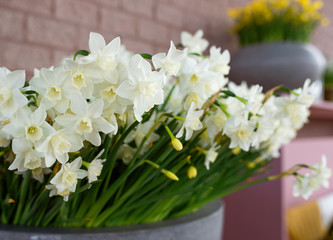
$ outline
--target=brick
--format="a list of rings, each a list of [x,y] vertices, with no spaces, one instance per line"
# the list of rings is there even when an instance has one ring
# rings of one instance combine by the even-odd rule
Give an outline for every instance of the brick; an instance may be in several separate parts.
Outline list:
[[[152,17],[153,15],[153,0],[121,0],[122,6],[125,10],[135,14],[143,15],[147,17]]]
[[[136,35],[137,23],[137,19],[132,16],[132,14],[116,11],[111,11],[107,9],[102,9],[101,22],[101,29],[110,31],[111,30],[116,33],[117,33],[121,36],[134,36]]]
[[[176,6],[174,7],[183,10],[183,12],[189,12],[193,14],[200,12],[199,6],[200,2],[206,2],[206,0],[202,1],[204,0],[170,0],[170,6]]]
[[[158,20],[165,23],[170,24],[174,26],[181,27],[182,23],[182,20],[183,12],[174,6],[170,6],[163,4],[158,4],[156,12],[156,16],[157,20]]]
[[[169,49],[169,45],[157,45],[154,50],[155,53],[161,53],[162,52],[167,53]]]
[[[75,52],[76,51],[72,51],[66,50],[68,51],[58,50],[54,50],[52,53],[52,64],[55,65],[59,65],[64,58],[73,58],[73,56]]]
[[[19,12],[13,11],[6,9],[0,8],[0,21],[1,25],[0,30],[0,34],[1,38],[8,38],[19,39],[19,40],[23,38],[23,14]]]
[[[208,23],[208,31],[205,33],[210,36],[208,37],[211,38],[220,39],[225,38],[223,37],[231,34],[230,31],[231,25],[226,24],[226,21],[218,21],[213,19],[209,19],[211,20]]]
[[[250,0],[234,0],[232,1],[228,1],[228,7],[231,8],[239,7],[243,7],[250,3],[252,1]]]
[[[7,6],[17,9],[23,10],[25,11],[39,13],[47,15],[50,15],[52,10],[52,0],[0,0],[0,5]]]
[[[120,1],[122,0],[85,0],[88,2],[92,2],[97,4],[100,5],[108,7],[118,7],[120,5]]]
[[[202,29],[204,32],[208,31],[206,21],[206,19],[195,14],[188,13],[183,15],[183,26],[184,30],[191,32],[193,35],[198,29]]]
[[[141,41],[136,39],[127,38],[123,38],[122,41],[126,48],[127,49],[134,52],[135,53],[145,53],[154,54],[154,47],[153,45],[146,42]]]
[[[38,46],[34,46],[26,44],[9,42],[7,41],[0,40],[0,65],[5,66],[12,70],[16,70],[21,69],[31,71],[33,71],[34,68],[49,67],[51,66],[51,55],[50,51],[46,48],[42,48]]]
[[[66,23],[48,19],[30,16],[28,19],[28,40],[31,42],[52,46],[59,47],[63,49],[73,49],[77,48],[78,36],[78,30],[76,26]]]
[[[79,30],[79,35],[78,40],[79,38],[78,49],[90,50],[89,49],[89,36],[90,32],[95,32],[100,33],[100,31],[96,31],[96,29],[92,28],[85,28],[81,27]]]
[[[79,23],[80,25],[97,26],[98,16],[98,7],[93,4],[87,2],[76,0],[56,0],[55,5],[55,14],[57,18],[62,19],[68,20],[72,22]]]
[[[219,5],[215,2],[204,1],[200,1],[199,4],[198,9],[200,9],[200,15],[204,16],[208,19],[221,19],[226,17],[227,15],[227,11],[226,4],[224,1],[220,1]]]
[[[168,43],[169,41],[168,28],[162,25],[152,21],[147,21],[142,19],[139,24],[139,37],[146,40],[157,43],[164,44]]]
[[[180,44],[180,36],[182,31],[181,30],[171,29],[169,31],[169,41],[172,40],[176,46],[179,42]]]

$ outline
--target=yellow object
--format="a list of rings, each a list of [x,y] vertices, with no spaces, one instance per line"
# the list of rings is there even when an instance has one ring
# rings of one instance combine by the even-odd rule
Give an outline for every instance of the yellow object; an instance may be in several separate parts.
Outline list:
[[[175,138],[173,138],[171,144],[172,142],[172,146],[176,149],[175,150],[179,151],[183,149],[183,146],[179,139]]]
[[[289,233],[290,240],[314,240],[319,239],[317,240],[323,239],[326,233],[324,232],[326,231],[322,223],[321,214],[320,216],[320,211],[316,202],[308,202],[306,204],[292,208],[288,211],[287,216],[288,229]]]
[[[190,178],[191,179],[196,177],[197,175],[197,170],[194,166],[190,166],[187,171],[188,178]]]
[[[234,148],[232,149],[232,153],[235,155],[237,155],[241,152],[241,148],[239,147]]]
[[[162,173],[167,177],[172,180],[175,181],[179,181],[179,178],[172,172],[165,169],[162,169],[161,172]]]

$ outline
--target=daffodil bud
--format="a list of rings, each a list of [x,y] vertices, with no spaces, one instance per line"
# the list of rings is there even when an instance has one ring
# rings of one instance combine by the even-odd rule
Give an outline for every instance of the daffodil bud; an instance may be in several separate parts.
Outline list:
[[[172,180],[175,181],[179,181],[179,178],[172,172],[165,169],[162,169],[161,172],[162,173],[167,177]]]
[[[176,138],[173,138],[171,142],[173,147],[176,149],[174,150],[181,151],[183,148],[183,146],[180,140]]]
[[[188,178],[191,179],[196,177],[197,175],[197,171],[196,167],[192,166],[190,166],[187,171]]]
[[[241,152],[241,148],[239,147],[234,148],[232,149],[232,153],[235,155],[237,155]]]
[[[251,169],[255,167],[257,165],[253,162],[248,162],[246,163],[247,167],[247,168]]]

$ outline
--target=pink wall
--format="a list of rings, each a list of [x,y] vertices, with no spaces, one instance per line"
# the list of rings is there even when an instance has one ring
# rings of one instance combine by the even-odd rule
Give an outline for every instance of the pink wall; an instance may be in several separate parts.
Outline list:
[[[102,33],[108,41],[119,35],[131,51],[154,53],[167,50],[171,39],[178,43],[181,30],[193,32],[200,28],[204,30],[206,36],[212,43],[230,49],[233,53],[237,48],[237,40],[235,36],[231,36],[229,30],[233,22],[226,14],[228,8],[242,6],[251,0],[41,0],[0,0],[0,66],[6,66],[11,69],[26,69],[30,77],[34,68],[47,67],[57,63],[61,59],[79,49],[88,49],[88,36],[90,31]],[[313,40],[326,54],[333,57],[333,44],[331,40],[333,36],[333,24],[327,28],[319,27],[314,35]],[[325,7],[324,12],[330,17],[333,12],[333,1],[325,0]]]
[[[224,235],[224,240],[253,239],[288,240],[287,228],[286,213],[289,208],[307,202],[301,197],[292,197],[294,177],[293,176],[270,182],[266,182],[241,191],[225,198],[226,208]],[[333,170],[333,133],[332,128],[333,112],[333,108],[332,104],[324,103],[316,103],[311,110],[310,120],[301,131],[298,138],[282,148],[280,158],[276,160],[273,165],[274,169],[270,174],[271,175],[287,170],[296,164],[303,163],[311,166],[316,163],[321,163],[321,155],[325,154],[328,159],[328,166]],[[308,201],[314,200],[326,194],[333,192],[333,178],[330,178],[330,189],[322,188],[313,194]]]

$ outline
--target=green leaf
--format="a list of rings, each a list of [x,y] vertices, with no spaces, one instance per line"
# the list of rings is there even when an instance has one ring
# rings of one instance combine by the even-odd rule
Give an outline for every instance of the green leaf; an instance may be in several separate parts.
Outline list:
[[[201,57],[202,55],[199,54],[194,52],[190,52],[192,53],[188,53],[188,55],[192,55]]]
[[[229,90],[221,90],[221,92],[228,96],[235,97],[237,96],[232,92]]]
[[[143,58],[151,60],[152,59],[152,55],[145,53],[141,53],[143,54],[140,54]]]
[[[85,50],[79,50],[74,54],[73,61],[75,61],[77,56],[80,55],[87,56],[91,53],[89,51]]]

